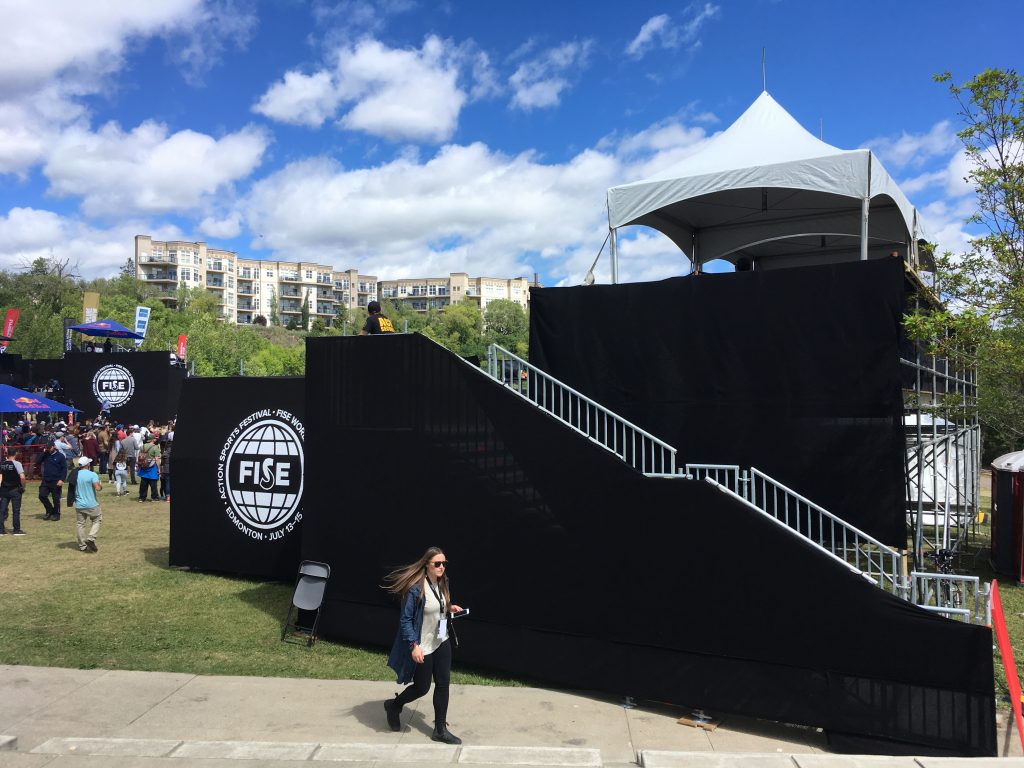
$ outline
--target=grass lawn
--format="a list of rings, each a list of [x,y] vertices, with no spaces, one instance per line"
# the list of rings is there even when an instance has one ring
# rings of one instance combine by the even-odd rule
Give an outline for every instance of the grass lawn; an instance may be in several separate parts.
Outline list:
[[[60,522],[44,522],[35,484],[31,484],[23,498],[22,524],[26,537],[0,536],[0,602],[4,619],[0,624],[0,663],[45,666],[166,671],[205,674],[380,680],[395,680],[384,651],[320,641],[309,650],[302,644],[280,642],[280,629],[295,585],[247,580],[168,568],[169,504],[160,502],[139,504],[135,485],[127,497],[115,498],[109,484],[99,493],[104,516],[96,554],[81,553],[76,546],[74,513],[63,510]],[[515,686],[514,681],[455,671],[452,682]]]
[[[168,568],[169,503],[137,503],[135,487],[128,497],[114,498],[108,485],[100,494],[105,517],[98,540],[99,554],[83,554],[76,548],[74,515],[65,511],[59,523],[44,522],[35,484],[24,495],[22,522],[27,537],[0,536],[0,598],[4,619],[0,624],[0,663],[68,667],[167,671],[206,674],[381,680],[393,680],[384,651],[323,641],[312,647],[279,641],[280,626],[291,599],[293,584],[270,583]],[[999,584],[1015,656],[1024,662],[1024,590],[1008,579]],[[961,561],[961,567],[989,582],[994,576],[988,562],[988,521]],[[455,670],[453,682],[495,685],[519,685],[518,681]],[[1008,706],[1007,688],[1000,657],[996,651],[996,688],[1000,706]],[[983,482],[983,502],[987,504],[988,482]]]

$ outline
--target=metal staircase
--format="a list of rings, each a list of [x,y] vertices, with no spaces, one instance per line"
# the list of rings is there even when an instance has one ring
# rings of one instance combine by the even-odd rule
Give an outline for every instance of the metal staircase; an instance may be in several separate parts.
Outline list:
[[[592,442],[615,455],[638,472],[648,476],[689,480],[704,480],[723,493],[772,520],[808,544],[891,594],[953,619],[982,624],[989,618],[988,589],[977,577],[940,573],[908,572],[906,555],[870,536],[754,467],[745,470],[736,465],[677,463],[676,449],[497,344],[488,347],[485,373],[512,392],[536,406]]]

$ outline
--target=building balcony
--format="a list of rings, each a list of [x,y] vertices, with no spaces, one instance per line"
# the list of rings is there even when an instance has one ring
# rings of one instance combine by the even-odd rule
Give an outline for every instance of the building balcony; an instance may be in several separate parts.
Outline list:
[[[225,271],[223,262],[218,261],[210,261],[207,266],[207,271],[223,272]]]
[[[316,294],[316,299],[319,301],[325,301],[334,302],[338,300],[333,291],[318,291]]]
[[[236,305],[237,310],[245,310],[250,311],[259,309],[250,302],[245,302],[239,301]]]
[[[147,255],[139,259],[140,264],[149,264],[153,263],[164,264],[177,264],[178,262],[177,258],[173,256],[155,255]]]
[[[296,283],[301,282],[299,275],[295,273],[281,273],[278,279],[282,282]]]
[[[248,313],[238,313],[237,317],[236,322],[240,324],[252,324],[253,319],[253,315]]]
[[[221,290],[225,287],[225,283],[221,280],[211,279],[208,276],[206,283],[206,287]]]
[[[239,282],[237,293],[238,291],[238,295],[247,295],[252,296],[257,295],[254,288],[251,284],[247,285]]]
[[[301,292],[295,288],[282,288],[279,292],[279,296],[296,297],[301,296]]]
[[[176,273],[151,272],[149,273],[143,273],[142,278],[147,281],[158,282],[166,282],[177,283],[178,278]]]

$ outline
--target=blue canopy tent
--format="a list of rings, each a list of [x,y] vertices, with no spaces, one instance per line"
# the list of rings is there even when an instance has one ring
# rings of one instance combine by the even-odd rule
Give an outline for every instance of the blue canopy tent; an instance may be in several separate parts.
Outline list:
[[[107,319],[71,326],[71,330],[77,331],[83,334],[96,337],[104,337],[134,339],[143,339],[144,336],[128,329],[115,321]]]
[[[37,394],[19,389],[9,385],[0,384],[0,412],[6,413],[11,412],[78,412],[80,410]]]

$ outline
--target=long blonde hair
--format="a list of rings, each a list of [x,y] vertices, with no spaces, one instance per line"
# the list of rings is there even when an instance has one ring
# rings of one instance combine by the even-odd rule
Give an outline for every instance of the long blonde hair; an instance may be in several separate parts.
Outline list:
[[[413,563],[393,569],[384,579],[383,588],[392,594],[400,596],[403,602],[410,589],[427,578],[429,562],[435,557],[445,553],[438,547],[429,547],[419,559]],[[446,606],[450,604],[450,595],[447,574],[447,568],[438,580]],[[419,597],[421,601],[425,599],[425,595],[422,591]]]

